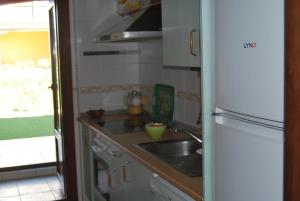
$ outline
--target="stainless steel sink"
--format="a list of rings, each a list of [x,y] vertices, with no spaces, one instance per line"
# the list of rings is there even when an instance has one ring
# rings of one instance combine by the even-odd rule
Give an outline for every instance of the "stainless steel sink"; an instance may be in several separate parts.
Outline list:
[[[201,144],[192,138],[187,140],[183,140],[155,142],[139,144],[138,146],[156,156],[162,160],[168,163],[180,171],[191,177],[202,176],[202,165]]]

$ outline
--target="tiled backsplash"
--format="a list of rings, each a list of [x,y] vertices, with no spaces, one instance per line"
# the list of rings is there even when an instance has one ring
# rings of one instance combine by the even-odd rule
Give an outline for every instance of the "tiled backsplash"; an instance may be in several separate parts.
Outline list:
[[[128,92],[132,90],[142,91],[144,93],[148,94],[152,94],[153,92],[153,86],[151,85],[141,85],[137,84],[129,85],[124,84],[126,85],[106,85],[90,87],[80,87],[79,90],[80,94],[102,93],[122,92],[123,91]],[[175,96],[180,99],[182,99],[198,103],[200,103],[200,95],[195,93],[183,91],[176,91],[176,92]]]
[[[81,111],[86,111],[90,109],[96,109],[100,107],[108,110],[117,109],[124,109],[125,105],[123,101],[125,97],[129,91],[134,90],[141,91],[145,95],[149,97],[149,103],[146,107],[146,111],[151,111],[151,99],[153,92],[153,85],[145,85],[133,84],[131,85],[105,85],[89,87],[80,87],[79,90],[81,101],[85,102],[84,106],[81,107]],[[175,117],[178,116],[175,120],[180,120],[180,116],[189,119],[193,119],[188,117],[187,118],[187,114],[184,114],[185,111],[180,112],[185,108],[185,103],[189,107],[188,105],[193,105],[193,107],[197,107],[197,105],[200,105],[200,95],[195,93],[191,92],[176,90],[175,99],[176,97],[175,104],[176,108],[175,109]],[[96,103],[92,103],[96,101]],[[184,104],[181,106],[179,105]]]
[[[190,92],[184,91],[176,90],[176,92],[175,96],[180,99],[188,100],[193,102],[200,103],[201,99],[199,94],[197,93]],[[139,85],[138,88],[144,93],[149,94],[153,94],[153,85]]]
[[[196,123],[201,107],[200,78],[196,72],[181,70],[167,69],[162,67],[162,45],[161,40],[155,40],[137,43],[116,43],[110,44],[94,43],[93,39],[99,32],[99,27],[103,27],[103,21],[113,14],[108,12],[115,3],[102,3],[106,0],[88,0],[84,3],[80,0],[74,0],[74,8],[71,19],[72,23],[72,45],[74,88],[74,92],[78,105],[78,112],[84,112],[90,109],[102,108],[106,110],[125,109],[126,107],[123,100],[128,91],[135,89],[139,90],[151,99],[152,95],[152,89],[155,83],[160,83],[174,86],[176,91],[174,119],[193,126],[197,126]],[[139,54],[127,55],[107,55],[85,56],[82,54],[87,51],[112,51],[115,50],[135,50]],[[151,112],[151,103],[145,108]]]
[[[140,86],[139,84],[135,84],[129,85],[123,84],[125,85],[106,85],[91,87],[83,87],[79,88],[79,90],[81,94],[98,93],[116,92],[124,91],[127,92],[133,90],[140,90]]]
[[[126,105],[125,105],[123,100],[127,93],[128,92],[122,91],[114,91],[110,92],[106,91],[107,92],[87,93],[79,94],[80,103],[79,104],[79,111],[81,112],[85,112],[91,109],[98,109],[102,108],[108,111],[111,110],[115,110],[126,109]]]
[[[81,87],[79,88],[80,100],[81,100],[80,109],[81,113],[91,109],[97,109],[102,108],[106,110],[116,110],[125,109],[126,107],[125,103],[124,102],[124,97],[127,95],[128,91],[135,90],[140,90],[140,85],[138,84],[126,84],[122,85],[104,85],[88,87]]]
[[[102,108],[106,110],[110,110],[125,109],[125,105],[123,102],[123,98],[129,90],[136,89],[139,84],[138,46],[137,43],[96,43],[93,41],[95,36],[99,34],[99,27],[101,27],[106,18],[112,14],[107,11],[113,12],[112,6],[115,5],[114,2],[106,2],[106,0],[86,0],[84,3],[80,0],[73,0],[74,12],[71,20],[73,21],[72,25],[74,32],[72,32],[73,61],[74,93],[77,100],[78,109],[77,113],[84,112],[91,109],[97,109]],[[101,55],[84,55],[85,52],[106,52],[108,51],[136,51],[136,54],[123,54]]]
[[[201,108],[201,95],[200,76],[198,72],[186,70],[176,70],[167,68],[163,68],[162,61],[162,44],[160,39],[155,41],[151,41],[140,43],[139,46],[140,52],[144,54],[139,55],[139,77],[141,85],[141,89],[142,93],[151,97],[152,95],[152,89],[155,83],[159,83],[173,86],[175,89],[175,98],[174,119],[176,120],[192,126],[198,127],[197,122]],[[146,108],[149,111],[151,111],[151,105]]]

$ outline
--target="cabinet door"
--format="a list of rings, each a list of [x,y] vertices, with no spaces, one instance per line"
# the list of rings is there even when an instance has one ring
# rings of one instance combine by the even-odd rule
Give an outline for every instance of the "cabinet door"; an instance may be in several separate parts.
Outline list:
[[[200,0],[162,0],[162,21],[163,43],[163,65],[168,66],[195,67],[200,67],[200,4]]]
[[[88,128],[84,126],[82,126],[82,141],[83,159],[84,179],[84,191],[86,198],[88,198],[89,201],[92,201],[92,168],[91,164],[92,164],[91,141],[91,135]]]
[[[126,187],[125,186],[125,191],[126,201],[157,201],[150,189],[150,178],[152,174],[152,172],[134,159],[128,156],[127,155],[128,161],[129,162],[124,165],[125,169],[125,173],[126,175],[124,180]]]

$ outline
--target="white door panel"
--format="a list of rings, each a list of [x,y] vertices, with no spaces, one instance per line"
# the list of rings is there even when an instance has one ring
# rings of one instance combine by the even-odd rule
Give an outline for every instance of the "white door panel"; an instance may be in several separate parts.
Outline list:
[[[283,132],[281,131],[245,123],[235,120],[229,119],[225,117],[217,117],[215,125],[215,195],[217,201],[282,201],[283,191]]]
[[[232,111],[267,119],[283,122],[283,101],[284,77],[284,0],[216,0],[216,85],[216,105],[221,108]]]

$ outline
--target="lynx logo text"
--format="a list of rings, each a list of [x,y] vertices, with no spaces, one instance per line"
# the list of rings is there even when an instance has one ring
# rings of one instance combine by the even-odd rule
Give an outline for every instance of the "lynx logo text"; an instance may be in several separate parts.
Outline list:
[[[245,48],[256,48],[256,42],[246,42],[248,43],[244,43],[243,46]]]

